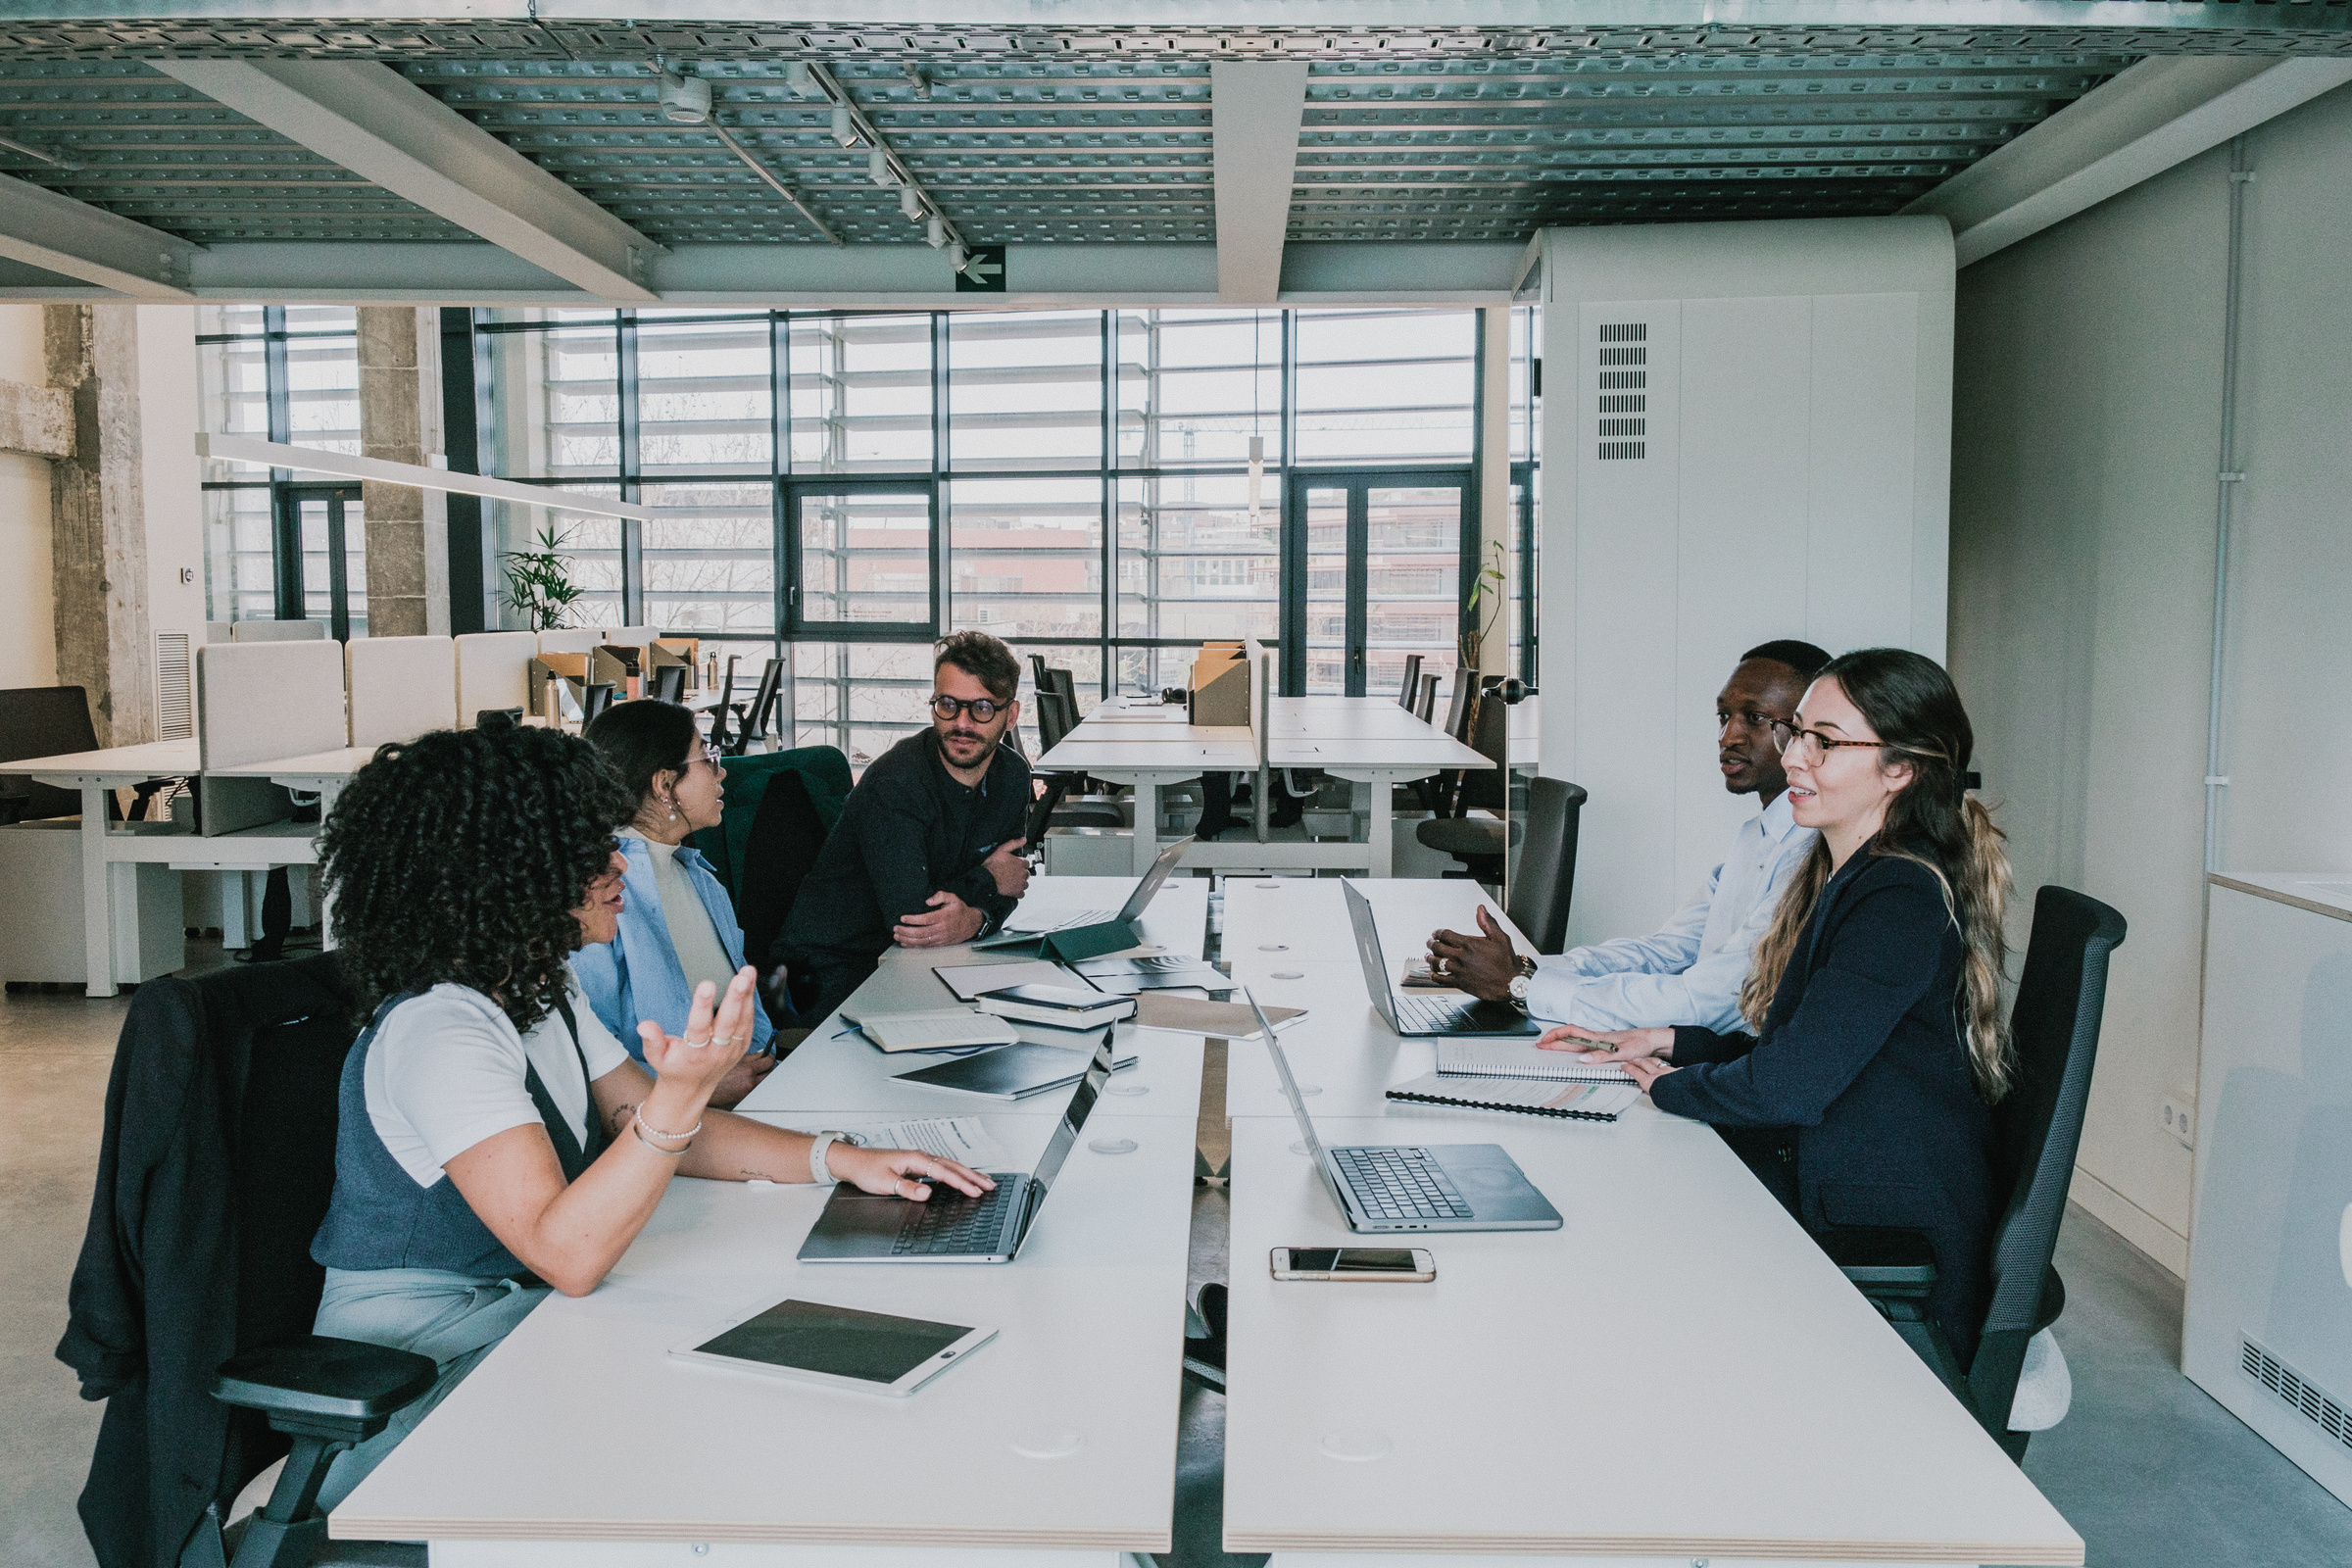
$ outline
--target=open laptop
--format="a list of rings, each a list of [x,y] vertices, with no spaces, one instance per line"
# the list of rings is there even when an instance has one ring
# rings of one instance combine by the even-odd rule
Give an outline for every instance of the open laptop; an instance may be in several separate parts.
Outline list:
[[[1438,1231],[1545,1230],[1561,1228],[1564,1220],[1499,1145],[1394,1145],[1323,1147],[1317,1135],[1279,1040],[1251,993],[1243,988],[1301,1133],[1307,1152],[1351,1231],[1361,1234]]]
[[[1134,926],[1195,840],[1188,835],[1162,850],[1118,910],[1093,909],[1066,915],[1015,910],[1000,933],[972,944],[973,949],[984,950],[1039,940],[1045,936],[1106,925]],[[1134,947],[1141,938],[1131,937],[1120,946]]]
[[[1546,1027],[1508,1003],[1470,998],[1432,998],[1397,995],[1383,954],[1372,906],[1350,882],[1342,879],[1366,986],[1372,1002],[1392,1030],[1400,1037],[1537,1037]]]
[[[867,1194],[847,1183],[838,1185],[797,1255],[802,1262],[931,1262],[1010,1263],[1018,1254],[1058,1173],[1112,1071],[1111,1030],[1105,1029],[1034,1171],[1026,1173],[989,1173],[997,1186],[976,1199],[936,1184],[927,1201]]]

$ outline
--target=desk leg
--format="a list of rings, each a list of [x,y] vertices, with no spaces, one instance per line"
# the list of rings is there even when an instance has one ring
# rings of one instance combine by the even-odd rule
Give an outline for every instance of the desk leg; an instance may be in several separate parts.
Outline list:
[[[1376,774],[1369,783],[1370,807],[1367,829],[1368,836],[1367,853],[1369,863],[1368,875],[1373,878],[1389,878],[1393,873],[1393,784],[1386,776]]]
[[[105,856],[110,789],[86,782],[81,789],[82,808],[81,850],[85,937],[86,995],[91,998],[110,998],[118,994],[113,969],[111,888]]]
[[[1157,828],[1159,786],[1155,779],[1139,779],[1134,787],[1135,827],[1133,845],[1133,863],[1136,874],[1140,877],[1149,871],[1158,853]]]

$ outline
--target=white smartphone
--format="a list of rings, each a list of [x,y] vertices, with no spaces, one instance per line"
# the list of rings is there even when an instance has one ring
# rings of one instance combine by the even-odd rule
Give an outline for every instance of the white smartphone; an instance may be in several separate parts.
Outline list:
[[[1308,1281],[1424,1283],[1435,1280],[1435,1256],[1427,1250],[1373,1248],[1276,1248],[1269,1250],[1271,1276],[1278,1281]]]
[[[810,1301],[787,1298],[669,1349],[671,1357],[845,1390],[906,1397],[996,1336],[997,1330],[933,1322]]]

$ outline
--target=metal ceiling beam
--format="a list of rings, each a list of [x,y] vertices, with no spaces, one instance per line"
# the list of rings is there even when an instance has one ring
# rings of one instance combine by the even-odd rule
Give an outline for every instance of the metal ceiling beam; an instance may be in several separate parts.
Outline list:
[[[330,475],[477,497],[589,515],[651,521],[659,509],[553,488],[281,443],[200,431],[193,437],[196,457],[249,466]]]
[[[2055,224],[2352,79],[2352,59],[2278,59],[2229,57],[2155,57],[2139,63],[1904,208],[1906,215],[1941,215],[1953,225],[1957,265],[1966,266]]]
[[[1212,153],[1218,260],[1218,298],[1221,303],[1271,305],[1278,295],[1309,70],[1304,62],[1218,62],[1210,67]]]
[[[0,174],[0,258],[21,262],[134,298],[161,300],[189,300],[189,267],[200,248],[163,231],[13,177]]]
[[[155,61],[156,69],[379,186],[593,294],[636,303],[656,300],[644,277],[660,247],[389,68],[369,61]]]

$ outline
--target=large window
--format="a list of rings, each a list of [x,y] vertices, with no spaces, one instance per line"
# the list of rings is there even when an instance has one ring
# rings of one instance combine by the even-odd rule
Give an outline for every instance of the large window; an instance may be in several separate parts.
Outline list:
[[[206,588],[209,620],[318,618],[344,636],[366,634],[365,530],[356,485],[321,484],[308,476],[213,460],[203,473]],[[208,433],[236,435],[350,455],[361,453],[355,311],[347,307],[199,306],[198,310],[201,422]]]
[[[1075,674],[1084,707],[1106,688],[1175,685],[1201,639],[1281,635],[1287,548],[1303,549],[1308,518],[1285,514],[1295,473],[1384,468],[1466,475],[1474,450],[1475,313],[1457,310],[1143,310],[1011,313],[592,312],[513,309],[476,313],[489,395],[477,413],[486,471],[558,489],[593,490],[653,508],[653,521],[624,522],[521,507],[487,508],[499,549],[514,550],[551,529],[584,592],[573,618],[587,624],[655,624],[738,655],[745,682],[767,657],[784,658],[798,738],[868,758],[920,722],[932,633],[978,626]],[[1352,634],[1375,679],[1408,648],[1451,656],[1461,572],[1451,503],[1384,493],[1360,526],[1384,554]]]

